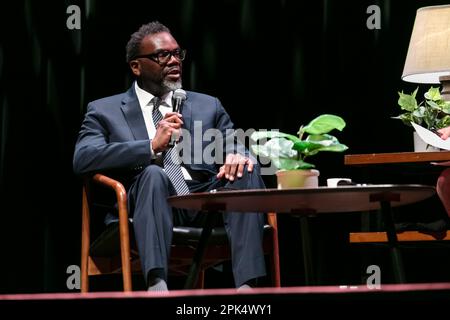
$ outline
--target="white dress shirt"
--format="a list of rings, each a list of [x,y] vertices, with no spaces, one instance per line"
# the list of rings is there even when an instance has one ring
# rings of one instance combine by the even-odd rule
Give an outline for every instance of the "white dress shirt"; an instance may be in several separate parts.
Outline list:
[[[144,90],[135,82],[135,90],[143,116],[149,139],[152,140],[156,134],[156,129],[153,120],[152,114],[154,106],[152,102],[154,95]],[[164,118],[167,113],[172,111],[172,99],[173,91],[170,91],[169,93],[161,97],[162,102],[159,107],[159,110]],[[191,177],[185,168],[182,165],[181,167],[185,180],[191,180]],[[156,154],[157,157],[162,155],[160,154]],[[150,146],[151,149],[151,143]]]

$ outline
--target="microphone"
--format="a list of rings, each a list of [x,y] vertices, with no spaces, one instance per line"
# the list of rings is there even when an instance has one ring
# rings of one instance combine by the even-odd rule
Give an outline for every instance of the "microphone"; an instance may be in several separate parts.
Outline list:
[[[172,108],[173,112],[176,112],[181,113],[182,111],[182,105],[183,103],[186,99],[186,92],[182,89],[177,89],[173,92],[172,101]]]
[[[173,91],[172,100],[172,111],[175,112],[181,113],[182,111],[182,107],[183,103],[186,99],[186,92],[182,89],[177,89]],[[177,143],[181,141],[182,137],[177,137],[175,140],[174,137],[171,137],[171,141],[169,143],[169,147],[174,147]]]

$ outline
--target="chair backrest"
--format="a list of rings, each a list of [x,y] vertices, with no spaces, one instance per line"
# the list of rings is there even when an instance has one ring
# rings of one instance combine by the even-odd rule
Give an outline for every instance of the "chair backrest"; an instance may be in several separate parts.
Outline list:
[[[123,291],[132,291],[131,272],[141,272],[139,257],[134,241],[133,228],[130,228],[130,220],[128,214],[126,191],[122,183],[103,174],[96,174],[91,177],[85,177],[83,185],[82,200],[81,292],[89,292],[89,276],[112,273],[122,273],[123,285]],[[173,230],[173,239],[169,264],[169,269],[172,274],[187,275],[193,262],[193,257],[198,256],[197,248],[203,247],[199,244],[203,228],[181,227],[176,226]],[[91,192],[91,182],[114,191],[117,204],[119,219],[118,223],[112,223],[93,241],[91,241],[91,210],[93,203]],[[204,287],[204,271],[210,267],[230,259],[231,255],[225,230],[219,227],[213,229],[207,245],[198,263],[199,267],[199,274],[191,275],[198,279],[196,287]],[[274,286],[280,287],[280,273],[278,244],[277,221],[275,213],[269,213],[267,217],[268,223],[265,227],[264,238],[264,252],[270,256],[270,272]]]

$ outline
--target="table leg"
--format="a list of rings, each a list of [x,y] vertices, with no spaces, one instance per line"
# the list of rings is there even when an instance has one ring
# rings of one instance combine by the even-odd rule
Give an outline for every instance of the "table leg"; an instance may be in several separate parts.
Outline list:
[[[398,246],[398,241],[393,219],[391,207],[390,202],[385,200],[381,200],[380,204],[383,217],[387,234],[390,252],[392,267],[393,267],[394,277],[396,283],[406,283],[405,277],[403,263],[400,250]]]
[[[303,256],[303,260],[305,272],[305,285],[311,285],[315,284],[315,279],[313,263],[312,252],[312,246],[309,225],[308,216],[304,215],[299,216],[300,224],[300,230],[302,245]]]
[[[212,212],[208,212],[206,218],[205,224],[202,231],[197,247],[195,251],[191,267],[190,267],[188,275],[185,284],[184,288],[189,289],[193,288],[196,283],[198,279],[200,268],[203,258],[212,230],[215,225],[217,221],[217,213]]]

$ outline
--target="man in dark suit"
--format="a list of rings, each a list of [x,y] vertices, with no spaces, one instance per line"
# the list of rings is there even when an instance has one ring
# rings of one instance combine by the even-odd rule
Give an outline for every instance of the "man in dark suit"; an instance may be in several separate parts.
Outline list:
[[[143,26],[132,35],[127,45],[127,60],[136,80],[127,92],[91,102],[88,107],[75,148],[74,161],[74,171],[79,174],[111,170],[120,171],[127,181],[129,209],[132,216],[136,240],[149,290],[167,290],[167,267],[174,224],[194,224],[201,220],[197,213],[171,208],[165,199],[171,195],[180,194],[178,183],[187,184],[190,192],[205,191],[225,187],[237,189],[264,188],[256,161],[250,157],[247,151],[237,140],[232,131],[233,125],[228,115],[217,98],[198,93],[187,92],[181,113],[172,110],[174,91],[181,89],[182,61],[186,55],[171,34],[168,28],[158,22],[152,22]],[[262,243],[264,220],[262,213],[224,213],[223,220],[231,244],[233,273],[236,287],[247,288],[254,284],[256,279],[265,275],[265,268]],[[172,138],[181,136],[183,140],[177,145],[183,147],[182,181],[173,180],[167,168],[165,155],[170,151]],[[198,132],[204,133],[208,130],[215,130],[221,134],[215,140],[217,147],[213,158],[225,158],[221,163],[212,163],[204,158],[203,152],[210,143],[198,136]],[[157,122],[156,112],[160,114],[161,121]]]

